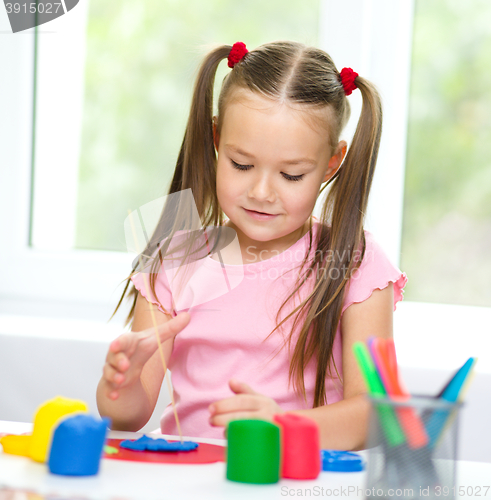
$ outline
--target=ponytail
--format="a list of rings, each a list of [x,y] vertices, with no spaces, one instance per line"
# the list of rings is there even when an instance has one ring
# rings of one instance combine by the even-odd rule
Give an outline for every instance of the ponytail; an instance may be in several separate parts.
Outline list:
[[[168,195],[191,189],[202,227],[223,225],[223,218],[216,194],[216,157],[213,136],[213,91],[216,71],[220,62],[228,56],[232,47],[224,44],[209,53],[201,64],[195,84],[189,115],[182,144],[179,152],[173,177],[169,188]],[[152,292],[155,297],[155,285],[158,273],[158,265],[162,263],[162,255],[168,247],[158,248],[163,239],[171,240],[174,233],[179,230],[189,228],[189,221],[192,216],[188,206],[179,202],[165,205],[156,228],[143,253],[145,259],[158,253],[160,258],[154,259],[149,281]],[[127,279],[123,293],[111,317],[115,314],[121,305],[125,296],[132,300],[132,306],[125,322],[125,326],[131,323],[135,309],[137,297],[136,289],[132,284],[130,278],[137,271],[138,263],[134,263],[131,275]]]
[[[327,373],[333,378],[333,369],[340,377],[332,360],[332,354],[335,336],[341,318],[345,287],[353,273],[360,266],[365,250],[365,240],[363,230],[363,224],[379,148],[382,126],[382,110],[379,94],[371,83],[358,76],[355,82],[362,94],[363,101],[361,113],[351,146],[341,167],[331,181],[331,188],[322,209],[321,221],[330,221],[329,226],[323,224],[319,227],[314,260],[311,267],[317,270],[317,279],[313,291],[305,302],[298,309],[305,314],[305,321],[302,327],[294,350],[290,367],[290,376],[293,380],[296,388],[305,395],[303,372],[311,358],[316,359],[316,380],[314,394],[314,407],[325,404],[325,382]],[[311,323],[313,327],[309,334]]]
[[[169,194],[191,188],[193,193],[198,211],[201,217],[209,215],[209,211],[218,214],[218,203],[216,195],[216,157],[213,138],[213,94],[214,82],[217,68],[220,62],[227,57],[232,47],[226,44],[217,48],[208,54],[200,67],[194,89],[189,116],[182,145],[178,157],[176,167],[170,188]],[[218,223],[217,219],[212,223]]]

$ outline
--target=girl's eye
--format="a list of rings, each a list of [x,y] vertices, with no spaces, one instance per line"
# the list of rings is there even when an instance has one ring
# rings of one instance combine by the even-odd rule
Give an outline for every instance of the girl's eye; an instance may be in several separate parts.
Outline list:
[[[252,165],[243,165],[239,164],[232,160],[231,160],[233,167],[239,170],[244,171],[249,170],[251,167],[252,169]]]
[[[290,181],[299,181],[303,178],[304,174],[294,176],[283,173],[281,174],[285,177],[284,178]]]
[[[253,167],[253,165],[242,165],[232,160],[231,160],[233,167],[241,171],[246,171]],[[303,178],[304,174],[293,176],[285,173],[281,173],[286,180],[291,181],[299,181]]]

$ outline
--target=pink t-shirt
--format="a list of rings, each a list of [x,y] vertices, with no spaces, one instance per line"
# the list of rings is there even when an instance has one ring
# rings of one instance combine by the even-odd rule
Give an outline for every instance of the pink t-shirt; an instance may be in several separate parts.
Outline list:
[[[248,383],[256,392],[272,397],[284,410],[312,408],[315,383],[315,366],[313,360],[304,371],[306,401],[295,393],[288,380],[290,358],[288,349],[284,342],[294,322],[291,317],[279,330],[269,336],[276,325],[276,315],[280,306],[290,294],[309,243],[309,232],[301,238],[284,252],[269,259],[240,266],[224,265],[210,257],[203,258],[200,269],[202,293],[217,297],[190,308],[191,321],[183,331],[176,336],[169,364],[177,411],[184,436],[223,438],[223,429],[210,426],[208,407],[212,402],[234,396],[227,383],[231,378]],[[345,292],[343,311],[352,304],[366,300],[375,289],[384,289],[390,281],[394,283],[394,307],[402,298],[402,292],[407,280],[405,275],[392,264],[369,232],[365,232],[367,249],[362,263],[352,277]],[[156,293],[161,304],[175,316],[166,274],[162,272],[157,276]],[[326,397],[328,404],[340,401],[343,397],[342,381],[336,376],[326,379]],[[172,409],[169,405],[161,418],[161,429],[164,434],[178,434]],[[333,347],[333,357],[338,373],[342,375],[342,336],[339,324]],[[213,293],[213,283],[223,281],[224,269],[231,283],[236,278],[236,286],[225,294]],[[137,289],[152,303],[157,303],[154,296],[148,296],[140,273],[131,278]],[[299,305],[308,295],[311,281],[307,281],[290,304]],[[319,222],[313,221],[313,247]],[[282,320],[293,308],[288,307],[286,312],[282,311]],[[188,309],[176,307],[177,312]],[[194,283],[194,293],[199,294]]]

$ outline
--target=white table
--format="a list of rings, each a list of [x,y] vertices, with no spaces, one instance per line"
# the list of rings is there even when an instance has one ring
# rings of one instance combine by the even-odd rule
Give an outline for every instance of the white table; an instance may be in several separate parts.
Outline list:
[[[315,481],[299,481],[282,479],[275,485],[252,485],[231,482],[225,479],[225,463],[193,465],[152,464],[108,459],[103,459],[98,476],[88,477],[67,477],[50,474],[45,464],[37,463],[27,458],[0,453],[0,500],[2,487],[23,489],[65,500],[77,499],[136,500],[193,499],[231,500],[236,499],[271,500],[284,498],[307,497],[355,499],[364,498],[365,473],[338,473],[322,472]],[[476,486],[484,487],[491,482],[491,464],[476,462],[460,462],[458,467],[459,475],[458,484],[475,491]],[[7,422],[0,421],[0,432],[13,433],[30,432],[32,424]],[[116,438],[134,439],[142,434],[134,433],[111,432],[109,437]],[[225,443],[220,440],[196,440],[216,444]],[[474,495],[467,494],[459,498],[469,498]],[[487,496],[491,499],[491,487]],[[485,495],[482,488],[481,497]]]

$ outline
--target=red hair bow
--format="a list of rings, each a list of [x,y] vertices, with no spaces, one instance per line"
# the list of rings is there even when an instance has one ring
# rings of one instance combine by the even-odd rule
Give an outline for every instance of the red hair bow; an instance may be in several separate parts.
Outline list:
[[[233,68],[248,52],[246,45],[242,42],[236,42],[232,47],[228,56],[228,67]]]
[[[355,80],[359,75],[350,68],[345,67],[341,70],[340,74],[341,80],[345,93],[347,96],[351,94],[353,90],[357,89],[357,85],[355,84]]]

